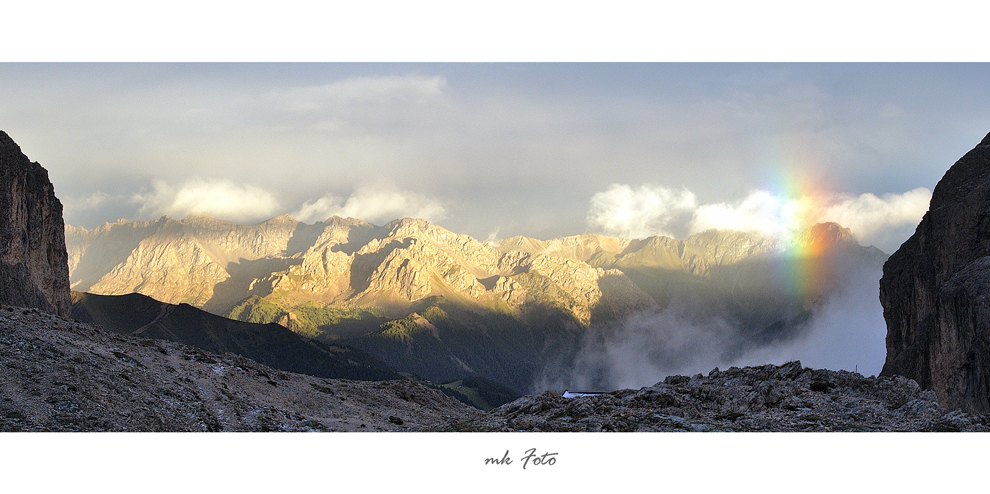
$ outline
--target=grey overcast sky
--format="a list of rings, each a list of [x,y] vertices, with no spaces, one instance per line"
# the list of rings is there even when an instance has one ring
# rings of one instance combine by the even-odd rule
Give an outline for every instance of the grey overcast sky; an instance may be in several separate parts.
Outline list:
[[[0,127],[49,171],[69,224],[90,227],[119,218],[142,219],[199,212],[242,222],[257,222],[285,212],[312,223],[335,213],[360,217],[379,224],[399,216],[421,216],[453,230],[481,238],[527,235],[544,238],[588,232],[635,236],[662,233],[681,237],[707,226],[758,225],[786,215],[787,205],[808,196],[845,223],[868,222],[855,233],[890,252],[910,231],[927,206],[927,195],[946,169],[990,131],[990,64],[760,63],[248,63],[167,64],[0,63]]]

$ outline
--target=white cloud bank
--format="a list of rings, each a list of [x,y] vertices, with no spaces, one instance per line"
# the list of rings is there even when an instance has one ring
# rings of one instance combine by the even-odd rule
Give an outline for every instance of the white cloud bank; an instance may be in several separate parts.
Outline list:
[[[298,211],[290,213],[294,218],[307,223],[324,220],[332,216],[350,217],[362,219],[373,223],[387,221],[403,217],[411,217],[434,221],[441,219],[445,216],[445,209],[437,200],[424,195],[398,189],[391,186],[366,186],[357,188],[352,195],[345,200],[330,194],[313,201],[306,201]]]
[[[208,181],[196,179],[185,182],[181,187],[176,188],[163,181],[154,182],[153,190],[140,192],[131,196],[131,202],[139,205],[138,214],[159,216],[164,215],[182,218],[191,214],[202,214],[237,222],[248,222],[266,219],[276,215],[279,210],[279,204],[273,195],[255,186],[243,184],[238,185],[226,180]]]
[[[257,186],[246,184],[237,184],[224,180],[212,181],[194,178],[177,187],[163,181],[155,181],[150,189],[145,189],[128,197],[121,195],[113,196],[101,192],[72,201],[72,206],[80,210],[99,208],[109,203],[122,201],[131,203],[137,216],[145,218],[167,215],[178,219],[193,214],[200,214],[244,224],[266,220],[287,211],[275,195]],[[304,203],[296,210],[289,213],[293,218],[306,223],[314,223],[335,216],[358,218],[366,221],[381,223],[404,217],[420,218],[435,222],[446,217],[446,210],[440,202],[432,197],[387,185],[365,186],[357,187],[349,197],[343,198],[330,194]]]
[[[925,188],[919,188],[900,194],[886,194],[881,197],[868,193],[855,197],[845,196],[825,209],[822,214],[822,220],[836,222],[851,229],[861,240],[869,241],[877,245],[889,243],[892,239],[902,243],[912,232],[927,211],[931,200],[931,191]],[[896,235],[895,231],[906,231],[907,235]]]
[[[885,194],[881,197],[868,193],[857,196],[837,194],[817,199],[809,197],[785,198],[763,190],[756,190],[740,201],[729,203],[698,204],[696,196],[688,189],[676,190],[658,186],[642,185],[636,188],[614,183],[608,190],[596,194],[591,198],[587,221],[589,229],[608,235],[630,238],[641,238],[653,235],[686,236],[713,228],[755,232],[778,235],[794,229],[802,229],[819,222],[835,222],[852,230],[862,243],[876,246],[889,253],[896,249],[909,235],[928,209],[931,193],[927,188],[919,188],[900,194]]]
[[[608,235],[631,238],[642,238],[654,235],[678,236],[685,222],[698,207],[696,195],[686,189],[678,191],[657,186],[641,185],[637,188],[622,184],[613,184],[607,191],[597,193],[592,197],[587,219],[589,226]]]
[[[719,229],[729,229],[770,234],[781,234],[783,229],[797,222],[797,211],[800,207],[800,203],[796,201],[787,201],[766,191],[759,190],[751,193],[744,199],[734,204],[725,203],[707,204],[698,207],[691,222],[690,229],[692,234],[714,228]]]

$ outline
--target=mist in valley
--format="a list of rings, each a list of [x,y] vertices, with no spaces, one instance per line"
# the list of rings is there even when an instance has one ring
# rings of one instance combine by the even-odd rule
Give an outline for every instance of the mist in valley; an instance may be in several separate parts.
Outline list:
[[[592,328],[585,335],[570,365],[547,368],[534,385],[535,390],[560,389],[599,391],[650,386],[670,375],[707,374],[711,369],[783,363],[799,359],[805,367],[855,371],[867,376],[879,374],[884,362],[886,326],[878,296],[882,268],[879,263],[860,260],[849,260],[838,268],[835,287],[811,306],[810,316],[792,322],[772,338],[744,326],[720,310],[699,310],[700,305],[690,300],[674,300],[664,309],[651,309],[633,314],[619,324]]]

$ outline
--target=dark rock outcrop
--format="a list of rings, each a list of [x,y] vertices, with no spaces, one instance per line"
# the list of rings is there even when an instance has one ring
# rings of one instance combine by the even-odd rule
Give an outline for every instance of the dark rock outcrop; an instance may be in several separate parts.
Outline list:
[[[914,233],[886,262],[880,285],[880,297],[888,330],[886,341],[887,357],[881,376],[901,375],[915,380],[925,389],[932,389],[944,407],[982,413],[990,412],[990,133],[979,145],[959,159],[946,173],[934,189],[929,209]]]
[[[47,172],[39,163],[30,161],[21,151],[19,146],[4,132],[0,130],[0,302],[13,305],[37,308],[57,315],[68,316],[71,308],[67,259],[61,203],[56,197]]]
[[[551,392],[521,398],[493,410],[484,416],[454,425],[450,430],[492,432],[527,431],[534,432],[668,432],[689,431],[786,432],[839,431],[853,432],[934,431],[988,431],[989,416],[946,410],[937,403],[932,390],[922,390],[915,381],[902,377],[865,377],[857,373],[803,367],[798,360],[780,366],[768,365],[711,371],[708,375],[669,376],[662,382],[637,390],[628,389],[568,399]]]

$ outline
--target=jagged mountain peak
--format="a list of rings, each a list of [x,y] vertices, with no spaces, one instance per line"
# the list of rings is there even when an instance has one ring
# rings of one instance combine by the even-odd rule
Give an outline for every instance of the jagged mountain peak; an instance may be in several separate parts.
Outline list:
[[[811,238],[830,240],[834,242],[853,241],[857,240],[850,229],[842,226],[834,222],[818,223],[806,229],[802,234],[806,234]]]
[[[833,222],[825,222],[813,225],[803,230],[789,240],[788,247],[810,255],[818,255],[843,246],[861,246],[851,230]]]
[[[767,254],[781,250],[777,239],[771,236],[759,233],[730,230],[721,230],[712,229],[693,235],[684,241],[684,252],[698,252],[715,259],[717,264],[725,264],[737,262],[743,259],[755,256]]]
[[[14,155],[22,155],[24,154],[18,144],[4,131],[0,129],[0,149],[2,149],[5,154]]]
[[[986,175],[986,163],[972,157],[983,157],[990,153],[990,134],[988,134],[978,145],[949,168],[933,189],[930,205],[930,211],[934,211],[946,206],[952,206],[957,202],[959,197],[963,197],[971,193],[973,189],[990,187],[990,176]]]
[[[468,235],[457,233],[423,219],[411,218],[401,218],[383,225],[382,230],[388,232],[382,239],[393,239],[397,240],[408,239],[414,243],[421,241],[426,241],[446,249],[463,250],[465,254],[470,251],[487,250],[494,254],[494,249]]]
[[[66,234],[84,234],[90,231],[83,227],[79,227],[68,224],[65,224],[65,230]]]
[[[627,239],[610,237],[589,233],[583,234],[563,237],[546,240],[542,240],[521,236],[512,237],[491,243],[501,252],[521,252],[533,255],[538,254],[543,254],[585,262],[590,262],[597,257],[618,255],[632,242]]]
[[[296,224],[300,222],[294,218],[289,214],[285,213],[274,217],[264,221],[257,223],[257,225],[266,224]]]
[[[204,213],[191,213],[187,215],[181,221],[185,222],[210,221],[224,221]]]
[[[192,213],[180,220],[172,220],[183,225],[217,227],[240,227],[241,225],[233,221],[217,218],[206,214],[198,213]],[[270,220],[256,224],[259,225],[267,223],[272,220]]]
[[[401,232],[425,231],[431,227],[436,227],[425,219],[406,217],[404,218],[396,219],[387,223],[382,227],[394,234]]]
[[[494,247],[503,252],[508,252],[513,251],[529,253],[535,253],[543,251],[547,245],[547,241],[537,239],[520,235],[490,242]]]
[[[335,215],[326,219],[323,223],[328,225],[343,226],[373,226],[365,220],[351,217],[343,217]]]
[[[688,237],[685,241],[690,241],[698,243],[708,241],[720,241],[746,239],[755,240],[760,240],[768,238],[770,236],[761,233],[730,229],[717,229],[713,228],[700,232],[696,233]]]

